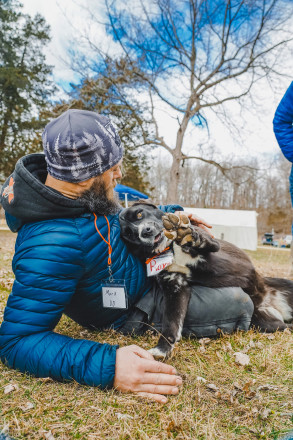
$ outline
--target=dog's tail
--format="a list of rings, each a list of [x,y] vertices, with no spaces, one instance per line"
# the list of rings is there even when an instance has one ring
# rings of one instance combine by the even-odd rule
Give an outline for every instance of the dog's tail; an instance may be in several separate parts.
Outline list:
[[[255,309],[253,324],[262,330],[269,331],[282,330],[291,326],[286,324],[285,322],[292,322],[293,318],[293,281],[280,278],[271,278],[267,277],[263,278],[264,286],[264,294],[262,300]]]
[[[265,285],[270,287],[270,288],[275,290],[276,292],[280,292],[286,300],[287,303],[289,307],[293,308],[293,281],[291,280],[280,278],[275,278],[265,277],[264,280]]]

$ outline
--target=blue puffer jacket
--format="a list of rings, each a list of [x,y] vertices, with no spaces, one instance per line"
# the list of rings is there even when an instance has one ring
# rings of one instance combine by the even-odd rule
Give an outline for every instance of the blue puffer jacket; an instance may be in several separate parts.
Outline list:
[[[293,82],[292,82],[282,99],[276,110],[273,122],[274,130],[275,135],[279,145],[284,155],[289,161],[293,163],[293,97]],[[292,165],[291,173],[289,178],[290,190],[292,205],[293,207],[293,167]]]
[[[102,306],[101,282],[108,277],[108,247],[96,231],[92,214],[85,212],[85,208],[76,200],[72,200],[45,186],[46,167],[43,154],[25,156],[17,164],[13,174],[4,185],[2,191],[1,202],[5,210],[8,223],[13,231],[18,230],[15,255],[13,259],[13,270],[15,274],[15,281],[5,309],[4,318],[0,331],[0,359],[9,366],[41,377],[50,377],[60,380],[74,380],[80,383],[105,388],[113,385],[117,347],[85,340],[77,340],[52,332],[64,312],[81,325],[99,329],[110,327],[119,328],[126,319],[134,304],[149,291],[151,284],[145,273],[142,263],[129,253],[121,239],[118,215],[108,216],[111,234],[112,258],[112,270],[114,278],[125,281],[128,297],[128,309],[107,309]],[[102,216],[98,216],[97,225],[102,235],[106,238],[108,234],[106,219]],[[174,205],[165,208],[172,212],[180,207]]]
[[[274,132],[280,147],[285,157],[291,162],[293,162],[293,125],[292,127],[293,119],[293,82],[292,82],[282,99],[276,110],[273,122]]]

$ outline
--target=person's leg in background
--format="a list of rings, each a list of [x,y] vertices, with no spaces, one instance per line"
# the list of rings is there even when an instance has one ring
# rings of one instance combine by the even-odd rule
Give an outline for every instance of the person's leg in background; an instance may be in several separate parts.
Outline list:
[[[192,292],[187,314],[184,323],[183,336],[204,337],[210,337],[219,335],[221,333],[231,333],[237,329],[248,331],[254,309],[252,301],[248,295],[239,287],[215,288],[209,288],[201,286],[192,286]],[[154,330],[161,332],[162,328],[163,312],[163,293],[156,285],[147,295],[138,302],[126,322],[120,330],[123,333],[132,333],[141,334],[147,330]]]
[[[289,178],[289,188],[291,199],[291,203],[293,208],[293,166],[292,164],[291,172]],[[290,261],[291,263],[290,276],[293,277],[293,241],[291,241],[290,248]],[[292,221],[291,231],[292,237],[293,235],[293,223]]]

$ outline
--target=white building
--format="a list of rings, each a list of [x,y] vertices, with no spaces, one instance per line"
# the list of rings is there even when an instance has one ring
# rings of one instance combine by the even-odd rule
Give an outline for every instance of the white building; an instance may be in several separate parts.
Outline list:
[[[203,219],[208,223],[212,225],[212,232],[215,237],[232,243],[240,248],[250,250],[257,250],[257,240],[258,236],[257,231],[257,211],[237,210],[209,209],[201,208],[194,208],[184,207],[184,211],[192,213]]]

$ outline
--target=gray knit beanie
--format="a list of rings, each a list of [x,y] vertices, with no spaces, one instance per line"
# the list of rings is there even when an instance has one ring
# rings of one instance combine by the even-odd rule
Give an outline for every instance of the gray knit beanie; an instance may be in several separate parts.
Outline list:
[[[108,117],[100,115],[94,112],[84,110],[70,109],[52,121],[46,126],[42,136],[43,140],[43,145],[47,166],[47,170],[50,175],[59,180],[63,180],[69,182],[80,182],[102,174],[119,162],[123,155],[123,149],[121,145],[121,141],[116,129]]]

